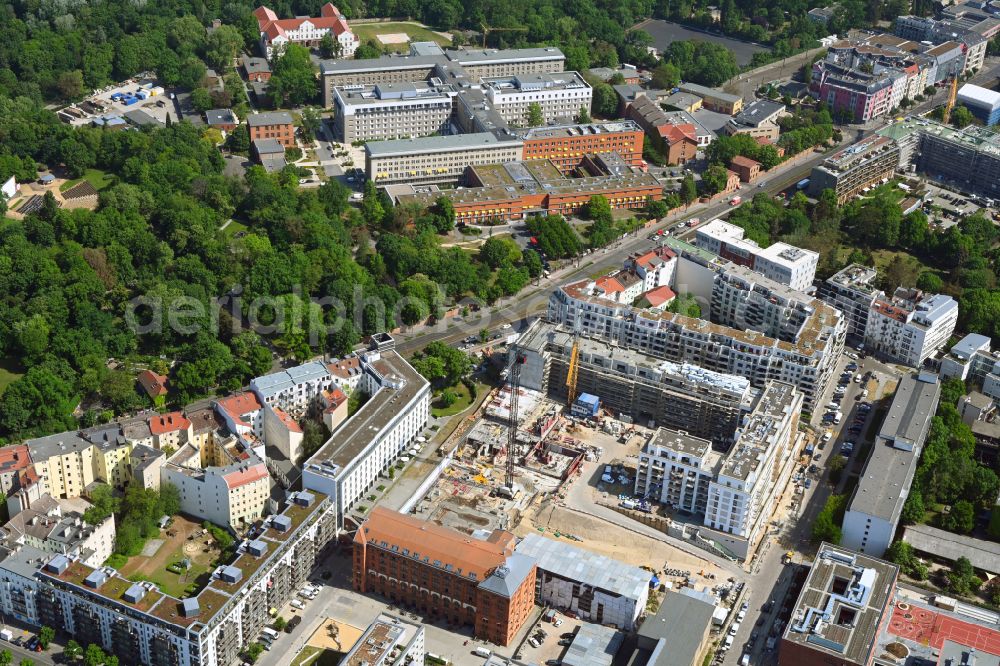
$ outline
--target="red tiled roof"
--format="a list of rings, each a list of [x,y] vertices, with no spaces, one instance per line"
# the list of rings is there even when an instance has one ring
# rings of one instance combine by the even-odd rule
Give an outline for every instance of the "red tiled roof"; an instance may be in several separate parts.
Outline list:
[[[735,166],[749,169],[755,166],[759,167],[760,163],[756,161],[741,155],[736,155],[731,161],[731,166]]]
[[[676,295],[668,286],[664,285],[653,289],[643,294],[643,298],[653,307],[657,307],[674,299]]]
[[[232,489],[267,478],[268,474],[264,463],[259,463],[244,469],[224,475],[224,479],[228,488]]]
[[[279,408],[273,408],[273,410],[283,424],[289,431],[294,432],[301,433],[302,430],[298,423],[290,416],[286,412]]]
[[[235,419],[240,421],[242,416],[261,409],[261,405],[255,393],[248,391],[231,395],[216,401],[219,406],[227,413]]]
[[[167,393],[166,384],[168,378],[147,369],[139,373],[137,380],[149,396],[154,399]]]
[[[188,429],[191,424],[181,411],[177,411],[161,415],[154,416],[149,419],[149,424],[150,430],[153,435],[159,435],[171,432]]]
[[[697,134],[695,126],[687,122],[687,124],[671,124],[663,125],[657,128],[662,137],[672,144],[679,141],[688,140],[693,142],[697,142]]]
[[[28,447],[25,445],[13,445],[0,448],[0,472],[4,473],[27,468],[31,465],[31,461]]]
[[[328,405],[324,411],[329,412],[335,411],[342,404],[347,400],[347,396],[340,388],[334,387],[334,388],[323,393],[323,395]]]
[[[353,357],[340,360],[334,363],[327,364],[328,370],[335,376],[343,378],[349,378],[351,375],[350,370],[360,370],[360,359]]]
[[[266,35],[269,41],[284,35],[285,31],[298,29],[304,22],[308,21],[317,28],[324,29],[330,29],[336,36],[350,31],[346,21],[337,8],[331,3],[327,3],[321,8],[321,17],[315,17],[284,19],[278,19],[276,14],[270,9],[266,7],[259,7],[253,12],[258,21],[260,31]]]
[[[597,287],[601,288],[606,293],[615,293],[624,291],[624,287],[614,278],[607,276],[605,276],[598,279],[596,282]]]

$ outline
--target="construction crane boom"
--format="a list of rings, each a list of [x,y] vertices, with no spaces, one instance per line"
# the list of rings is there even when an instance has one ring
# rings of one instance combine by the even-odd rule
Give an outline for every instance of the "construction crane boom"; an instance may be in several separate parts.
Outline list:
[[[958,78],[957,74],[953,76],[950,88],[949,95],[942,118],[942,123],[946,125],[949,123],[951,113],[955,105],[958,87]]]
[[[517,27],[503,28],[487,26],[485,23],[481,23],[482,35],[483,36],[482,43],[482,48],[486,48],[486,41],[489,34],[493,32],[523,32],[529,30],[525,27]]]
[[[579,334],[574,336],[567,376],[566,384],[567,388],[567,406],[571,409],[576,397],[578,372],[579,364],[578,365],[579,349]]]
[[[520,383],[520,375],[521,367],[525,362],[525,357],[514,347],[513,352],[513,359],[508,374],[508,380],[511,389],[510,410],[508,421],[507,457],[505,463],[505,473],[504,486],[513,497],[514,483],[514,459],[516,448],[516,439],[518,424],[518,398]]]

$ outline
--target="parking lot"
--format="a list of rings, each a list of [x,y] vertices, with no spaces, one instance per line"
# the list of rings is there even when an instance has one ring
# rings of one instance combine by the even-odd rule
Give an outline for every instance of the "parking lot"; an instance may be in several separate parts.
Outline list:
[[[559,627],[541,617],[534,625],[515,656],[527,663],[554,666],[561,662],[561,658],[568,648],[576,631],[581,624],[580,620],[556,612],[555,619]]]
[[[925,198],[922,206],[931,223],[939,228],[946,229],[957,224],[962,218],[982,210],[988,215],[994,214],[997,209],[997,203],[992,201],[972,196],[961,194],[936,184],[926,183],[924,186],[929,197]]]
[[[78,125],[90,124],[95,118],[121,116],[130,111],[142,110],[164,125],[168,116],[175,122],[179,120],[179,110],[174,100],[170,98],[170,92],[164,89],[153,79],[138,76],[122,83],[97,90],[83,102],[75,106],[83,113],[82,117],[72,119],[69,124]],[[134,94],[143,89],[148,97],[129,104],[116,97],[127,93]],[[156,94],[150,91],[155,88]]]

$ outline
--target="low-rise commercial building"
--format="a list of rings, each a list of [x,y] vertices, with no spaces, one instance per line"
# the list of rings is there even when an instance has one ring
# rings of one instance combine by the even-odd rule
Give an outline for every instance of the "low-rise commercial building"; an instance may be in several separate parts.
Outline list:
[[[334,118],[334,129],[337,140],[346,143],[423,136],[447,132],[453,111],[455,90],[451,85],[442,84],[436,79],[432,82],[381,83],[373,86],[358,85],[338,86],[333,89],[335,113]]]
[[[745,134],[756,138],[762,137],[772,141],[777,141],[780,131],[777,120],[785,111],[785,104],[767,99],[760,99],[752,102],[731,118],[723,127],[723,131],[729,135]]]
[[[590,112],[593,90],[577,72],[567,72],[520,74],[511,76],[482,78],[482,88],[493,109],[509,124],[524,126],[528,124],[530,108],[535,105],[539,106],[544,123],[576,118],[582,109]]]
[[[649,591],[650,574],[641,568],[625,564],[604,556],[595,554],[568,543],[529,533],[516,546],[516,553],[537,563],[537,570],[535,594],[539,603],[571,612],[579,618],[602,625],[612,625],[620,629],[631,630],[637,626],[639,618],[644,614]]]
[[[397,192],[399,203],[411,203],[426,207],[432,206],[441,195],[451,199],[457,222],[479,224],[518,220],[534,213],[568,215],[578,213],[595,194],[605,197],[613,209],[641,209],[650,201],[663,199],[663,187],[654,176],[638,168],[629,166],[615,152],[586,157],[583,162],[583,172],[591,174],[581,177],[566,177],[551,160],[537,160],[468,167],[465,189]]]
[[[665,595],[655,615],[648,617],[638,631],[637,650],[648,654],[647,666],[697,666],[702,664],[710,642],[713,614],[717,607],[685,587],[678,591],[668,590]]]
[[[878,639],[890,616],[899,571],[896,565],[823,542],[793,609],[792,614],[781,640],[778,656],[778,666],[818,666],[832,664],[844,666],[871,666],[877,654]]]
[[[514,534],[497,529],[483,540],[428,522],[378,507],[358,529],[354,538],[353,569],[353,588],[360,592],[375,593],[387,598],[392,602],[412,606],[434,618],[456,624],[473,625],[475,636],[500,645],[509,645],[531,615],[534,606],[536,567],[533,559],[514,552]]]
[[[779,242],[762,249],[757,243],[745,237],[745,232],[742,227],[719,220],[713,220],[697,229],[695,240],[696,245],[740,266],[745,266],[769,279],[802,292],[811,291],[819,257],[818,253]],[[748,164],[747,171],[753,173],[752,166]]]
[[[678,87],[680,91],[696,95],[703,99],[703,107],[714,112],[730,115],[738,114],[743,108],[743,100],[741,96],[725,93],[719,90],[692,83],[681,83]]]
[[[851,498],[844,518],[842,544],[846,547],[877,557],[881,557],[893,539],[939,399],[941,389],[937,375],[922,373],[917,376],[905,376],[900,381],[888,412],[863,470],[861,478]]]
[[[520,160],[522,155],[523,143],[515,139],[499,139],[491,132],[381,141],[367,143],[365,147],[365,168],[367,177],[379,186],[407,183],[417,186],[440,183],[454,183],[460,181],[469,166],[509,163]]]
[[[429,414],[430,384],[397,353],[390,348],[384,351],[369,351],[361,356],[362,377],[361,388],[371,398],[332,434],[329,440],[305,463],[302,473],[303,487],[331,496],[336,503],[337,526],[342,528],[346,516],[360,497],[373,486],[380,474],[411,446],[426,424]]]

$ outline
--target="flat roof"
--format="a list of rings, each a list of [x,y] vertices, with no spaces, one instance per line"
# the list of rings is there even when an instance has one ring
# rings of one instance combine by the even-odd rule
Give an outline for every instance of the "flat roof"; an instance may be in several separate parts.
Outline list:
[[[643,569],[591,552],[565,542],[549,539],[530,532],[516,545],[516,552],[534,558],[539,568],[633,600],[643,599],[647,596],[651,574]]]
[[[677,87],[682,91],[695,94],[701,97],[709,97],[720,100],[734,103],[742,99],[740,96],[726,93],[720,90],[692,83],[682,83]]]
[[[511,138],[502,140],[489,131],[479,133],[435,136],[367,142],[365,146],[366,153],[371,157],[387,157],[419,153],[448,152],[467,150],[498,148],[515,148],[523,144],[520,140]]]
[[[958,90],[957,99],[960,103],[971,103],[976,106],[981,106],[986,107],[992,110],[1000,107],[1000,92],[972,84],[965,84]]]
[[[892,598],[899,569],[896,565],[840,547],[823,542],[801,590],[783,637],[786,641],[802,644],[810,649],[850,661],[855,664],[866,664],[868,656],[874,651],[882,620]]]
[[[534,127],[516,130],[515,135],[524,140],[536,140],[558,138],[564,138],[580,136],[597,136],[611,133],[634,132],[643,132],[635,121],[625,119],[620,121]]]
[[[655,615],[646,618],[638,632],[640,638],[665,642],[665,649],[661,650],[659,658],[655,662],[656,666],[690,666],[695,663],[704,638],[711,624],[715,606],[696,597],[668,590],[665,595]]]
[[[354,414],[334,431],[330,438],[306,463],[306,469],[331,465],[337,468],[337,474],[359,457],[362,453],[383,431],[390,422],[406,410],[411,401],[430,383],[415,370],[396,351],[380,352],[379,360],[365,364],[373,367],[376,372],[401,380],[399,388],[384,386],[379,390]]]
[[[1000,544],[994,542],[953,533],[926,525],[917,524],[906,527],[902,539],[911,544],[916,550],[954,562],[961,557],[967,557],[974,568],[994,574],[1000,573]]]
[[[618,653],[624,639],[624,634],[612,628],[589,623],[581,623],[564,655],[562,656],[561,663],[567,666],[610,666],[614,657]]]
[[[928,382],[911,375],[901,378],[894,397],[850,503],[848,511],[879,517],[895,524],[907,495],[931,421],[937,407],[941,389],[939,381]]]
[[[292,124],[293,122],[292,116],[286,112],[262,112],[264,113],[249,114],[247,117],[248,126],[253,127],[273,125]]]

